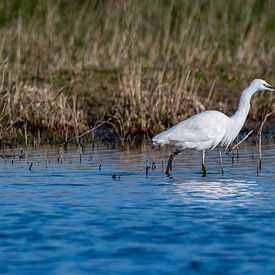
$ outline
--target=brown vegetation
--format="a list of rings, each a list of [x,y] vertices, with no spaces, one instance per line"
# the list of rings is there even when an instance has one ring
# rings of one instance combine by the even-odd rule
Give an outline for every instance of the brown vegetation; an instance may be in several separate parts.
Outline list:
[[[274,44],[275,30],[275,13],[273,0],[261,1],[189,1],[110,1],[3,1],[0,5],[0,58],[2,62],[1,69],[0,106],[0,141],[23,139],[27,143],[39,137],[55,140],[67,140],[73,137],[77,139],[81,132],[85,131],[99,119],[109,119],[107,125],[123,140],[132,139],[138,135],[149,136],[188,116],[207,108],[214,108],[229,113],[235,109],[240,91],[253,78],[263,78],[274,84],[275,50]],[[263,116],[274,109],[274,95],[270,93],[259,93],[253,100],[249,124],[260,122]]]

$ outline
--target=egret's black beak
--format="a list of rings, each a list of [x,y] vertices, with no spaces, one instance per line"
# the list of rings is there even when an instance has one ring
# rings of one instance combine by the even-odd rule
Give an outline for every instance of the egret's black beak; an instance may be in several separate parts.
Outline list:
[[[268,84],[264,84],[265,87],[267,88],[275,91],[275,86],[272,86]]]

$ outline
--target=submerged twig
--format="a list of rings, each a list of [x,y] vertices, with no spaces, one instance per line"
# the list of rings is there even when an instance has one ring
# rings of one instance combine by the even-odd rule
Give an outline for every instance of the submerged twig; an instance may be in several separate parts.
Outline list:
[[[275,111],[273,111],[268,113],[267,113],[264,118],[261,124],[257,133],[258,137],[258,142],[259,158],[259,171],[263,170],[262,169],[262,132],[264,125],[267,120],[268,117],[272,115]]]
[[[83,133],[79,135],[78,136],[77,138],[75,137],[67,141],[60,144],[59,145],[59,146],[63,146],[68,144],[76,140],[77,139],[79,139],[88,134],[94,131],[103,125],[109,122],[110,118],[109,120],[100,122],[99,124],[90,129]]]
[[[146,159],[146,179],[148,176],[149,170],[148,159]]]
[[[252,134],[253,130],[251,130],[244,138],[231,148],[228,150],[230,151],[235,149],[236,148],[242,143]]]
[[[275,113],[275,109],[274,111],[267,113],[264,118],[257,133],[257,134],[261,134],[265,123],[266,122],[268,117]]]
[[[220,159],[221,171],[222,175],[224,175],[223,162],[222,157],[222,153],[223,152],[219,151]]]
[[[156,169],[156,165],[154,159],[152,162],[152,171],[155,171]]]

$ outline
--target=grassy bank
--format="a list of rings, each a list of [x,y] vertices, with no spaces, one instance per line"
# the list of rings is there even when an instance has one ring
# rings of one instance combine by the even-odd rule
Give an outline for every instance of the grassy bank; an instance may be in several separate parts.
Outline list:
[[[273,0],[217,1],[165,0],[149,1],[37,1],[14,1],[0,2],[0,68],[1,74],[0,99],[0,138],[2,142],[22,140],[27,143],[35,141],[42,142],[46,140],[63,141],[78,137],[83,132],[107,120],[103,127],[124,141],[143,136],[147,137],[197,112],[210,108],[218,109],[229,114],[235,109],[240,91],[254,78],[263,78],[271,83],[275,83],[274,69],[275,65],[275,13]],[[260,93],[253,98],[251,115],[246,127],[250,128],[261,121],[265,114],[274,109],[274,96],[270,93]],[[274,123],[274,118],[270,117],[269,124]]]

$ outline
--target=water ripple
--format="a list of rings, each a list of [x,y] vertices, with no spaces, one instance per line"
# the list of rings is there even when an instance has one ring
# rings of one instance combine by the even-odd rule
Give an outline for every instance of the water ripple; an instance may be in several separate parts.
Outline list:
[[[172,174],[168,178],[164,172],[168,152],[162,151],[151,152],[110,150],[103,147],[86,149],[80,159],[78,148],[71,147],[66,150],[55,147],[24,151],[24,160],[17,157],[22,152],[21,148],[7,150],[6,154],[12,157],[0,163],[0,274],[35,274],[39,273],[70,274],[84,274],[99,273],[108,274],[135,273],[158,274],[193,274],[202,273],[219,274],[234,273],[275,274],[275,235],[274,231],[275,223],[275,149],[272,145],[264,147],[264,168],[262,174],[257,174],[257,162],[255,148],[248,146],[241,150],[238,162],[229,156],[224,157],[224,175],[221,175],[218,152],[212,150],[207,156],[207,163],[210,172],[206,178],[202,178],[200,172],[200,154],[189,150],[175,159]],[[157,167],[153,170],[151,165],[152,159]],[[151,166],[146,174],[146,163]],[[31,172],[27,170],[33,161]]]

